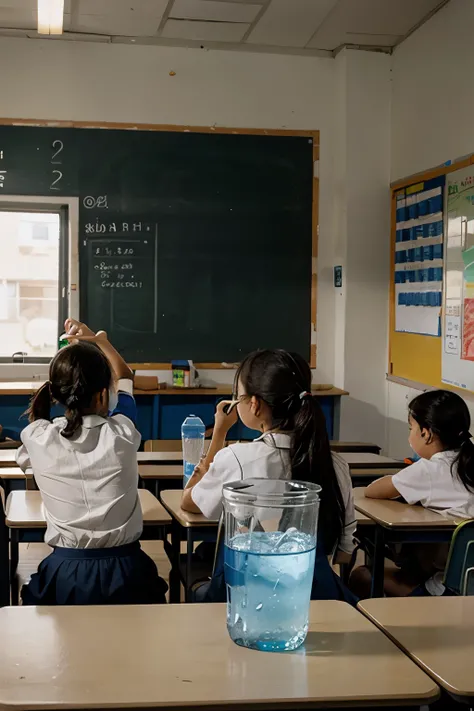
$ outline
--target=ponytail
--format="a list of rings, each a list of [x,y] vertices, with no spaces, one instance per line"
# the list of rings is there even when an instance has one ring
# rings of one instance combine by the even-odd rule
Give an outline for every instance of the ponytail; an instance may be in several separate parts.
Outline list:
[[[25,414],[27,415],[30,423],[40,419],[50,420],[51,400],[51,385],[50,381],[47,381],[39,388],[32,398],[29,406]]]
[[[321,504],[319,512],[319,531],[323,541],[324,549],[328,554],[338,546],[344,529],[345,521],[345,508],[337,477],[335,473],[326,426],[325,416],[316,398],[309,393],[304,393],[294,418],[293,435],[291,440],[290,457],[292,478],[317,484],[321,487]]]
[[[317,484],[322,487],[318,529],[325,551],[329,555],[341,540],[345,522],[345,507],[334,466],[327,434],[325,416],[316,398],[311,395],[311,371],[308,364],[301,356],[281,350],[264,350],[252,353],[239,365],[235,380],[235,390],[239,380],[247,396],[260,398],[271,409],[273,429],[291,434],[290,459],[292,478]]]
[[[83,421],[82,415],[78,408],[78,398],[72,395],[69,399],[68,406],[65,413],[65,417],[67,422],[65,428],[61,431],[61,435],[67,439],[71,439],[78,428],[82,425]]]
[[[468,491],[474,493],[474,444],[470,435],[468,432],[466,438],[462,443],[457,456],[452,466],[457,468],[457,476]]]

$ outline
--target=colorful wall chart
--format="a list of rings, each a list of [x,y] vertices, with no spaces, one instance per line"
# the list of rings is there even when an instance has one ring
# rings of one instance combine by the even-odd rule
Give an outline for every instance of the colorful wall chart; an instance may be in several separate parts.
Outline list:
[[[445,176],[440,177],[409,186],[396,193],[396,230],[395,253],[395,331],[436,336],[441,336],[441,313],[443,286],[443,195]]]
[[[474,170],[474,166],[469,166],[446,176],[446,270],[445,281],[442,368],[442,380],[448,384],[474,391]]]

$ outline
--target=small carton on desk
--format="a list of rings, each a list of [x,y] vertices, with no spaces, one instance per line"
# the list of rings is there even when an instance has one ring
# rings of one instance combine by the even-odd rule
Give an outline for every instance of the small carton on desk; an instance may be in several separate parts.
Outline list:
[[[171,362],[172,369],[173,387],[178,388],[191,388],[196,386],[197,373],[192,360],[175,360]]]

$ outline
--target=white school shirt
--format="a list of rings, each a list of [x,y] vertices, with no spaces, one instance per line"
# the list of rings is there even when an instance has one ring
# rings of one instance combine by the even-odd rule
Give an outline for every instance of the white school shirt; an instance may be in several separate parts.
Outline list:
[[[451,466],[457,455],[458,451],[450,450],[434,454],[430,460],[421,459],[391,477],[393,485],[408,504],[414,504],[419,503],[427,508],[466,518],[474,518],[474,493],[467,490],[457,476],[455,465],[451,474]]]
[[[22,447],[17,451],[17,462],[24,472],[31,467],[41,493],[47,525],[45,542],[51,546],[70,548],[110,548],[134,542],[140,537],[143,526],[142,512],[138,495],[138,469],[136,453],[142,438],[132,421],[124,415],[116,414],[111,417],[92,415],[84,416],[82,425],[71,440],[59,434],[67,422],[63,417],[53,420],[36,420],[21,432]],[[121,391],[130,391],[132,381],[120,380],[118,386]]]
[[[222,510],[222,488],[225,483],[246,478],[291,479],[291,472],[289,454],[291,439],[290,435],[283,433],[267,433],[252,442],[230,445],[217,453],[208,471],[192,489],[191,496],[194,502],[208,519],[218,519]],[[343,459],[333,454],[333,463],[345,508],[345,526],[339,546],[340,550],[350,553],[355,549],[354,536],[356,526],[352,484],[349,467]]]

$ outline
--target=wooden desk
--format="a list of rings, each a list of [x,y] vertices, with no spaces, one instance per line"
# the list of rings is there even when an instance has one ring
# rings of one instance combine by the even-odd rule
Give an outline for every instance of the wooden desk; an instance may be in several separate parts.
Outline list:
[[[15,449],[6,449],[4,450],[0,450],[0,468],[8,468],[17,466],[15,455],[17,450]]]
[[[352,481],[354,487],[365,487],[374,481],[382,477],[395,474],[400,470],[393,468],[350,468],[350,473]]]
[[[182,490],[168,490],[161,492],[160,497],[163,504],[172,517],[171,534],[171,546],[165,542],[165,548],[171,563],[171,569],[169,581],[170,587],[170,602],[175,603],[180,602],[180,586],[181,582],[180,567],[180,546],[184,527],[186,534],[186,567],[183,579],[187,601],[189,597],[189,586],[192,574],[192,558],[194,543],[214,529],[217,529],[218,521],[208,519],[201,514],[192,514],[181,509]]]
[[[153,464],[157,465],[162,464],[182,464],[183,460],[182,449],[178,451],[137,452],[137,458],[138,464]]]
[[[10,579],[12,590],[12,600],[15,605],[18,600],[18,591],[16,585],[16,571],[18,566],[19,552],[19,542],[43,540],[43,531],[46,527],[46,522],[40,491],[12,491],[8,497],[6,504],[6,515],[5,522],[10,531]],[[148,539],[166,539],[166,529],[171,523],[171,517],[159,501],[148,490],[139,490],[138,492],[143,515],[144,531],[141,538]]]
[[[155,496],[159,497],[162,487],[176,485],[182,490],[183,482],[183,465],[143,464],[145,465],[139,465],[138,469],[139,475],[147,487],[152,487],[154,491]]]
[[[362,601],[359,605],[360,610],[389,637],[438,684],[458,700],[472,706],[474,702],[474,678],[470,664],[474,654],[474,597],[449,597],[409,598],[391,598]]]
[[[394,469],[397,471],[407,466],[403,461],[398,460],[373,453],[363,452],[340,452],[338,455],[347,462],[351,470],[358,468],[360,469],[377,468]]]
[[[378,455],[380,453],[381,447],[377,445],[372,443],[356,442],[349,442],[333,440],[334,441],[330,441],[330,446],[332,451],[340,453],[359,453],[363,452],[376,454]]]
[[[7,497],[12,489],[12,482],[22,482],[24,488],[25,488],[27,479],[32,479],[32,474],[26,474],[17,466],[13,466],[9,467],[0,467],[0,483],[3,487],[5,492],[5,496]]]
[[[302,709],[370,707],[429,704],[440,696],[437,685],[360,613],[342,602],[320,601],[311,604],[309,634],[305,644],[298,652],[275,654],[248,650],[233,644],[226,631],[226,605],[31,607],[5,608],[0,610],[1,647],[0,652],[0,711],[91,709],[172,709],[211,708],[226,711],[246,709]]]
[[[414,506],[391,500],[370,499],[365,497],[365,489],[357,487],[354,491],[355,506],[356,510],[372,519],[376,525],[375,534],[371,597],[379,597],[383,596],[385,544],[389,542],[449,542],[455,528],[461,520],[443,515],[420,506]]]

